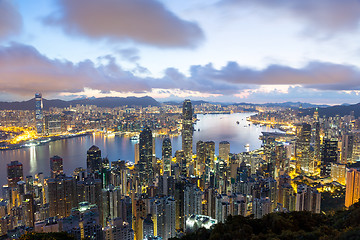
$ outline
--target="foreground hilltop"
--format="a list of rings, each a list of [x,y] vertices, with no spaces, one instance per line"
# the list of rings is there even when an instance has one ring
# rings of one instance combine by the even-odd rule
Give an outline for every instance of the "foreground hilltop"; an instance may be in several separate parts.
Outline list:
[[[210,230],[202,228],[193,233],[188,234],[181,238],[181,240],[203,240],[207,239],[214,240],[225,240],[252,239],[256,240],[275,239],[285,240],[302,239],[360,239],[360,204],[356,202],[349,210],[339,211],[332,215],[320,214],[316,214],[309,212],[272,213],[260,219],[254,219],[250,217],[235,216],[229,217],[225,223],[220,223],[216,225]],[[179,238],[174,238],[171,240],[179,240]]]

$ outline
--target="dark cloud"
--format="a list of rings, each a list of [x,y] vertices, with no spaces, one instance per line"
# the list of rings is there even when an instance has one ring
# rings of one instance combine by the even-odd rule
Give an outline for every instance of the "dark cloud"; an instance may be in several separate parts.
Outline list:
[[[252,6],[265,8],[273,10],[278,10],[282,12],[276,16],[279,17],[290,15],[293,17],[299,18],[308,22],[308,30],[315,31],[321,30],[329,34],[340,31],[346,31],[358,29],[360,20],[360,0],[250,0],[221,0],[219,4],[233,4],[243,6]]]
[[[68,34],[84,36],[93,39],[106,39],[118,41],[127,40],[131,40],[142,43],[163,47],[192,47],[197,46],[204,37],[202,30],[196,23],[181,19],[173,13],[166,9],[164,5],[156,0],[90,0],[57,0],[59,10],[44,20],[48,24],[61,26]]]
[[[0,47],[0,79],[1,91],[13,94],[29,96],[38,91],[54,95],[65,92],[70,93],[80,93],[86,88],[100,90],[103,94],[111,91],[124,92],[148,92],[154,89],[196,91],[202,93],[228,95],[236,94],[244,90],[256,90],[262,85],[301,85],[302,89],[329,90],[335,91],[344,90],[360,90],[360,69],[354,66],[319,62],[312,62],[301,68],[295,68],[278,65],[271,65],[264,69],[254,69],[239,66],[236,62],[230,62],[225,66],[219,69],[214,68],[212,64],[192,66],[188,76],[173,68],[169,68],[164,71],[164,76],[160,78],[141,77],[134,75],[138,72],[146,73],[146,69],[139,65],[131,71],[125,70],[118,64],[113,56],[109,55],[100,58],[100,63],[95,63],[89,60],[75,63],[45,57],[34,48],[30,46],[13,43],[8,47]]]
[[[0,40],[9,36],[19,33],[22,27],[22,18],[18,11],[14,6],[10,0],[0,0]]]

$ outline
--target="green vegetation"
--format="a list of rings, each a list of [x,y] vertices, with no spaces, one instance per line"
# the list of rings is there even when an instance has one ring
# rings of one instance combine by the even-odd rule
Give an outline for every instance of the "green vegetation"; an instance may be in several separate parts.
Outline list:
[[[62,232],[56,233],[58,232],[50,233],[39,233],[31,232],[33,233],[28,233],[20,237],[20,240],[74,240],[76,239],[72,236],[64,232]]]
[[[289,240],[322,239],[320,240],[347,239],[360,239],[360,203],[356,203],[348,210],[338,211],[333,214],[316,214],[309,212],[273,213],[267,215],[260,219],[254,219],[250,217],[234,216],[230,216],[225,223],[220,223],[214,226],[211,230],[201,229],[193,233],[188,234],[181,238],[181,240],[236,240],[241,239],[262,240],[266,239]],[[178,239],[173,237],[173,240]]]

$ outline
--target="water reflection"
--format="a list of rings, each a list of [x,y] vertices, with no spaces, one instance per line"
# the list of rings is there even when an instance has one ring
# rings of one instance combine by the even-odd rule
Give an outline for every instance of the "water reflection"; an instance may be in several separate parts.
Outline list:
[[[112,137],[107,137],[103,134],[93,134],[85,136],[61,140],[30,148],[7,151],[0,151],[0,163],[2,167],[0,170],[0,186],[7,182],[6,164],[12,161],[17,160],[23,163],[25,176],[30,174],[33,175],[39,172],[43,172],[48,177],[50,170],[49,161],[50,157],[57,155],[62,156],[64,163],[64,173],[71,174],[74,169],[78,167],[86,168],[86,152],[92,145],[96,145],[102,150],[102,156],[107,156],[111,162],[119,159],[124,160],[134,161],[134,147],[135,143],[128,137],[122,137],[118,136]],[[230,149],[232,153],[236,153],[246,151],[245,145],[250,143],[249,150],[253,150],[260,147],[261,143],[258,138],[262,131],[275,131],[273,129],[253,125],[246,121],[246,117],[252,115],[248,113],[240,113],[238,114],[198,115],[199,120],[194,126],[195,129],[193,143],[195,153],[196,142],[200,140],[205,141],[213,140],[216,145],[216,154],[218,154],[218,144],[222,141],[230,141]],[[181,136],[171,138],[174,156],[176,150],[181,149]],[[155,138],[156,150],[156,156],[161,158],[161,149],[163,138]],[[239,124],[235,123],[239,120]]]

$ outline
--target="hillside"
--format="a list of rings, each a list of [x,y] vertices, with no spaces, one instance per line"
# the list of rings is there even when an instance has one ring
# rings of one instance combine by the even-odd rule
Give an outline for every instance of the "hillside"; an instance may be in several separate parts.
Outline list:
[[[318,108],[319,116],[333,117],[337,115],[341,116],[350,115],[353,110],[354,114],[355,118],[356,118],[360,117],[360,103],[356,104],[350,105],[340,105],[323,108]],[[316,108],[312,108],[310,109],[306,109],[302,111],[302,115],[311,115],[314,113],[315,109]]]
[[[250,217],[245,217],[239,216],[229,217],[225,223],[220,223],[214,226],[212,230],[200,229],[193,233],[185,235],[181,240],[200,240],[204,239],[217,240],[254,239],[258,240],[273,239],[287,240],[300,239],[360,239],[360,205],[358,202],[348,210],[336,212],[334,215],[316,214],[309,212],[272,213],[265,216],[261,219],[253,219]],[[175,240],[180,238],[172,238]]]
[[[78,104],[83,105],[94,105],[100,107],[105,107],[112,108],[122,106],[140,106],[144,107],[151,106],[158,106],[161,104],[154,99],[150,97],[143,97],[139,98],[135,97],[128,97],[124,98],[118,97],[103,97],[105,98],[100,98],[78,99],[69,101],[59,100],[60,99],[51,100],[43,99],[44,110],[47,110],[52,107],[56,107],[60,108],[69,107],[70,105],[74,106]],[[35,98],[29,100],[20,102],[0,102],[0,110],[33,110],[35,107]]]

